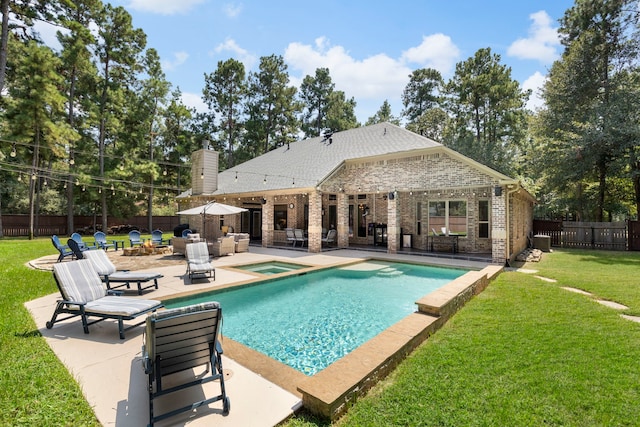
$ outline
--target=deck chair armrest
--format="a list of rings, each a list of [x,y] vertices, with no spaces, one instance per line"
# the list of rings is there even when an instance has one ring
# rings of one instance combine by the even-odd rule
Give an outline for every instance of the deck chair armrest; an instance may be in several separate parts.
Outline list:
[[[66,300],[62,299],[57,301],[60,304],[69,305],[73,305],[81,307],[83,307],[87,304],[83,302],[81,302],[70,300]]]
[[[217,339],[216,341],[216,353],[220,354],[221,356],[223,353],[223,349],[221,344]]]
[[[154,371],[153,370],[151,359],[150,359],[145,345],[143,345],[142,348],[142,355],[141,362],[145,372],[145,374],[149,374]]]

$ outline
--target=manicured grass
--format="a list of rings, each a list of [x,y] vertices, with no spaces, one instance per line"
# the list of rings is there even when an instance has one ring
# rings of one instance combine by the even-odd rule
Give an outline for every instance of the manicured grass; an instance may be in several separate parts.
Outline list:
[[[100,426],[75,380],[56,357],[38,331],[29,313],[23,304],[27,301],[56,292],[57,288],[50,272],[36,271],[24,266],[27,261],[55,252],[50,240],[42,238],[31,241],[20,239],[5,239],[0,242],[0,426]]]
[[[505,272],[402,363],[395,372],[358,401],[336,426],[540,426],[634,426],[640,418],[640,382],[637,377],[640,357],[640,325],[620,318],[619,312],[596,303],[592,298],[563,290],[562,286],[576,287],[629,306],[626,314],[640,314],[640,253],[628,253],[556,250],[553,254],[545,254],[541,263],[525,266],[539,271],[538,275],[558,280],[553,284],[525,273]],[[55,252],[48,239],[27,240],[7,239],[0,241],[0,382],[0,425],[85,426],[99,425],[75,381],[51,351],[37,330],[23,302],[57,291],[50,273],[31,270],[23,265],[28,261]],[[288,421],[286,426],[323,426],[329,423],[303,413]]]
[[[576,287],[628,305],[627,315],[640,311],[640,254],[584,251],[556,251],[544,255],[543,262],[525,267],[539,270],[538,275],[559,280],[552,284],[528,274],[513,272],[504,273],[400,365],[394,373],[369,392],[336,425],[344,426],[637,426],[640,419],[640,383],[638,379],[638,362],[640,358],[640,324],[622,319],[617,311],[599,304],[589,297],[564,290],[562,286]],[[324,424],[303,414],[287,422],[287,426],[312,426]]]

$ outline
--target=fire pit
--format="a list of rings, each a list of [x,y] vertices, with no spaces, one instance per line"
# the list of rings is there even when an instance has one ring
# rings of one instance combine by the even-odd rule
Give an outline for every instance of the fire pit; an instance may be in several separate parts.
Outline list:
[[[124,248],[124,255],[127,256],[150,255],[164,254],[171,253],[171,248],[167,245],[155,245],[149,240],[144,243],[138,247]]]

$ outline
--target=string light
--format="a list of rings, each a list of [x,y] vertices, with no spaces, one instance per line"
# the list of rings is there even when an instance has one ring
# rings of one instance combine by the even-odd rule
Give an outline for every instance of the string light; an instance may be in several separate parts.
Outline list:
[[[10,156],[15,158],[17,154],[16,149],[16,145],[15,142],[12,146],[12,150],[10,154]]]

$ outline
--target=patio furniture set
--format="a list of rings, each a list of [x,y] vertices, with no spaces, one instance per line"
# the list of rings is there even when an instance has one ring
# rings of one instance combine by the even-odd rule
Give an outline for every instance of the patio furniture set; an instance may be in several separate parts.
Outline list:
[[[145,289],[152,287],[158,288],[158,280],[163,274],[147,272],[118,271],[107,255],[106,250],[90,250],[86,244],[70,239],[63,249],[68,255],[60,255],[59,261],[68,256],[76,258],[68,262],[60,262],[53,265],[53,276],[61,295],[50,321],[46,322],[46,329],[52,329],[55,323],[80,316],[85,335],[89,333],[89,326],[108,319],[117,321],[120,340],[124,339],[126,331],[146,322],[142,355],[143,370],[148,377],[149,411],[149,426],[156,422],[210,403],[222,401],[224,416],[230,412],[230,401],[226,394],[221,356],[223,352],[219,339],[222,322],[222,310],[217,302],[209,302],[168,310],[161,310],[164,306],[162,301],[123,296],[116,288],[125,286],[129,288],[131,281],[138,284],[138,295]],[[218,381],[221,393],[210,398],[202,397],[186,406],[158,414],[154,406],[156,398],[213,381]],[[208,245],[203,241],[186,245],[187,274],[192,280],[197,274],[215,278],[215,270],[211,264]],[[163,384],[163,378],[168,375],[185,371],[192,372],[176,385],[172,380]],[[135,320],[144,317],[144,320],[125,327],[124,321]],[[192,369],[205,365],[205,372],[195,373]],[[143,288],[142,284],[151,281],[152,285]],[[55,235],[54,244],[60,240]]]

